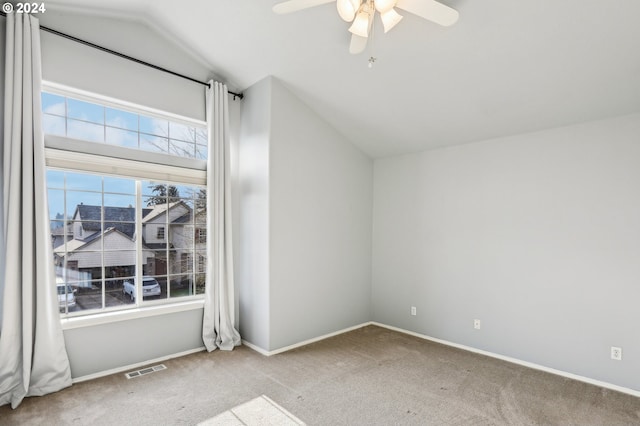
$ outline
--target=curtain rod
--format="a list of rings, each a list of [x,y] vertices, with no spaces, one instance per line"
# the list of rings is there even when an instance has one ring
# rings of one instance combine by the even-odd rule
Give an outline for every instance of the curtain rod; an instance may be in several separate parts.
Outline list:
[[[73,41],[122,58],[175,76],[200,84],[205,86],[210,87],[210,84],[176,72],[167,69],[141,60],[124,54],[107,48],[56,30],[44,26],[40,26],[40,29],[53,34]],[[243,93],[237,93],[229,91],[227,92],[234,97],[234,101],[236,98],[243,99]],[[6,12],[0,12],[1,15],[6,17]]]

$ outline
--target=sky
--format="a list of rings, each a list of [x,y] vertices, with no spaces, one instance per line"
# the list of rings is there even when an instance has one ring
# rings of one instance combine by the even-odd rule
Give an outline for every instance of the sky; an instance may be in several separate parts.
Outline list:
[[[207,153],[207,142],[206,129],[189,126],[183,124],[74,99],[49,93],[42,92],[43,128],[45,134],[64,136],[72,138],[157,152],[162,152],[183,157],[206,159]]]

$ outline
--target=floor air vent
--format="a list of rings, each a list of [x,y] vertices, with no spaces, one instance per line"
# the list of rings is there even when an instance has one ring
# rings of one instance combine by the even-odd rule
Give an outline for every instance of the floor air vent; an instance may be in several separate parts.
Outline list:
[[[145,375],[166,369],[166,365],[160,364],[159,365],[148,367],[138,370],[126,373],[125,374],[126,378],[129,379]]]

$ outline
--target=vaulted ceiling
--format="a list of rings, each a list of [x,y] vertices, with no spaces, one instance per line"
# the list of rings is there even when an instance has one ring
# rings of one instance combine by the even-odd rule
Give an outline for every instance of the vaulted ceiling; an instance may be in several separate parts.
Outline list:
[[[277,77],[328,122],[371,156],[382,157],[533,131],[640,111],[640,3],[636,0],[567,0],[559,1],[441,0],[460,12],[460,20],[446,29],[405,12],[403,19],[391,32],[384,34],[377,20],[373,41],[362,55],[349,55],[349,24],[340,19],[333,3],[287,15],[275,15],[271,9],[278,0],[195,0],[184,2],[161,0],[59,0],[50,6],[76,7],[101,14],[140,18],[167,32],[198,55],[233,89],[241,91],[268,75]],[[369,56],[378,58],[372,69],[367,68]]]

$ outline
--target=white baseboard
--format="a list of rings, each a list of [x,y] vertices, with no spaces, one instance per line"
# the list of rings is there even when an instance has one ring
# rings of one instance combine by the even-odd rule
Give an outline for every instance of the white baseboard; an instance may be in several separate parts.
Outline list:
[[[310,339],[291,345],[270,351],[264,349],[245,340],[242,341],[243,344],[265,356],[270,356],[278,354],[292,350],[313,343],[332,337],[352,331],[372,324],[372,322],[366,322],[361,324],[350,327],[314,338]]]
[[[165,361],[199,352],[206,350],[206,349],[203,345],[202,347],[157,358],[150,360],[112,369],[91,374],[71,379],[73,384],[78,383],[114,374],[121,373],[139,368],[147,365]]]
[[[372,321],[370,324],[430,341],[471,352],[476,353],[498,359],[515,364],[542,371],[608,389],[638,397],[640,397],[640,391],[593,379],[533,363],[502,355],[471,347],[432,337],[422,334]]]
[[[270,352],[246,340],[242,339],[242,344],[257,352],[261,354],[261,355],[268,356],[272,355]]]

